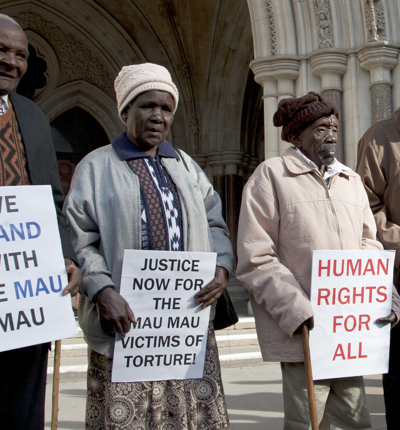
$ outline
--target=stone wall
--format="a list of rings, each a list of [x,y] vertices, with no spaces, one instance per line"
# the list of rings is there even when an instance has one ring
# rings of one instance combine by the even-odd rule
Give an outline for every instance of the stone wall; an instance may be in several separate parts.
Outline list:
[[[279,133],[272,125],[272,116],[280,99],[290,96],[301,96],[310,91],[320,92],[337,104],[342,113],[341,122],[342,129],[338,156],[350,167],[355,168],[358,140],[371,124],[391,116],[394,108],[400,106],[400,69],[398,62],[400,43],[400,3],[395,0],[248,0],[253,32],[255,58],[250,64],[255,76],[255,80],[262,85],[264,93],[265,131],[265,157],[281,154],[288,145],[281,141]]]

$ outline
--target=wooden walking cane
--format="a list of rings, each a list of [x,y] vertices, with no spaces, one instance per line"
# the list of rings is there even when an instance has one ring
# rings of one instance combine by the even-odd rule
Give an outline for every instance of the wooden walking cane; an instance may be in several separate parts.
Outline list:
[[[316,409],[314,389],[311,362],[309,343],[309,334],[307,325],[303,322],[301,330],[303,344],[304,358],[306,378],[307,391],[308,397],[309,411],[311,423],[312,430],[319,430],[317,414]]]
[[[53,381],[52,404],[52,413],[51,430],[57,430],[58,426],[59,397],[59,390],[60,370],[61,348],[61,340],[57,340],[55,343],[54,364]]]

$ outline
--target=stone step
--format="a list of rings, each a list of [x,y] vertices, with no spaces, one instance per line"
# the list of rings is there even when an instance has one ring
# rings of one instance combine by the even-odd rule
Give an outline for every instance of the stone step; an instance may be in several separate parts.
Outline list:
[[[216,333],[216,337],[217,343],[219,348],[224,347],[235,346],[258,345],[257,335],[255,331],[251,330],[252,333],[248,333],[250,330],[247,330],[247,333],[240,333],[236,332],[237,333],[220,334]]]
[[[254,317],[240,317],[238,322],[234,325],[223,330],[220,330],[216,332],[219,333],[227,331],[236,330],[255,329],[255,321]]]
[[[235,347],[258,346],[258,342],[256,333],[248,333],[244,334],[238,334],[230,335],[216,336],[217,344],[220,351],[225,349],[229,349]],[[72,357],[87,356],[87,344],[83,339],[78,343],[77,339],[74,339],[74,343],[62,343],[61,350],[61,357]],[[53,349],[50,353],[49,358],[54,358],[54,346]]]
[[[233,326],[223,330],[216,331],[216,338],[219,351],[220,360],[222,368],[259,365],[263,364],[255,330],[254,318],[248,318],[240,318],[239,322]],[[61,349],[61,356],[60,377],[61,381],[74,380],[86,379],[87,363],[87,346],[83,338],[81,329],[78,327],[78,336],[73,338],[62,340]],[[49,355],[48,382],[52,380],[54,357],[54,344],[52,350]]]
[[[257,346],[225,348],[219,348],[219,355],[221,368],[226,368],[261,365],[263,364],[260,351],[257,344]],[[64,381],[81,380],[86,379],[87,365],[87,356],[73,357],[62,357],[61,359],[60,374],[60,380]],[[47,383],[51,383],[54,369],[52,360],[49,360],[48,375]]]
[[[253,331],[249,333],[250,330],[240,331],[236,330],[235,332],[228,332],[224,333],[224,331],[216,332],[216,337],[218,348],[233,346],[239,346],[258,345],[257,335]],[[83,338],[63,339],[61,346],[61,351],[62,357],[72,357],[87,356],[87,345]],[[54,357],[54,346],[48,357],[50,358]]]

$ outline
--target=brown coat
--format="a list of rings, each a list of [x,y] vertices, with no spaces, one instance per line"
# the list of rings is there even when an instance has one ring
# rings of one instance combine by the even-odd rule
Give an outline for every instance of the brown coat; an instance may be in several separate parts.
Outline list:
[[[357,174],[349,169],[330,177],[329,190],[319,172],[314,171],[294,149],[290,147],[283,156],[267,160],[258,167],[247,183],[244,189],[238,231],[238,258],[237,277],[249,291],[255,318],[259,341],[264,361],[303,362],[301,337],[292,335],[301,323],[314,314],[309,300],[311,283],[312,250],[323,250],[382,249],[382,245],[376,240],[376,227],[362,182]]]
[[[395,271],[395,285],[400,292],[400,174],[400,108],[395,111],[392,119],[377,123],[368,130],[361,139],[358,145],[358,156],[357,171],[363,180],[377,227],[378,238],[382,243],[385,249],[396,250]]]

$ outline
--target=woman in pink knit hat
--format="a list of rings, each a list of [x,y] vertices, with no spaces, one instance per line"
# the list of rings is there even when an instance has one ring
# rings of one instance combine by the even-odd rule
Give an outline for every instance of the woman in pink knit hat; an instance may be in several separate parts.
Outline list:
[[[183,152],[175,150],[166,140],[179,100],[178,91],[167,69],[156,64],[146,63],[123,67],[115,81],[119,116],[127,127],[127,131],[117,136],[111,144],[93,151],[77,166],[64,209],[70,224],[71,237],[80,263],[83,277],[79,306],[79,321],[89,348],[88,382],[86,428],[91,430],[110,429],[230,429],[221,378],[219,361],[212,320],[215,314],[216,301],[223,294],[234,265],[234,258],[226,227],[221,214],[221,201],[205,174],[192,158]],[[196,303],[204,308],[211,306],[203,379],[193,379],[145,382],[111,383],[111,374],[115,332],[123,339],[135,321],[134,305],[130,306],[119,293],[124,249],[217,252],[217,265],[214,279],[195,295]]]

